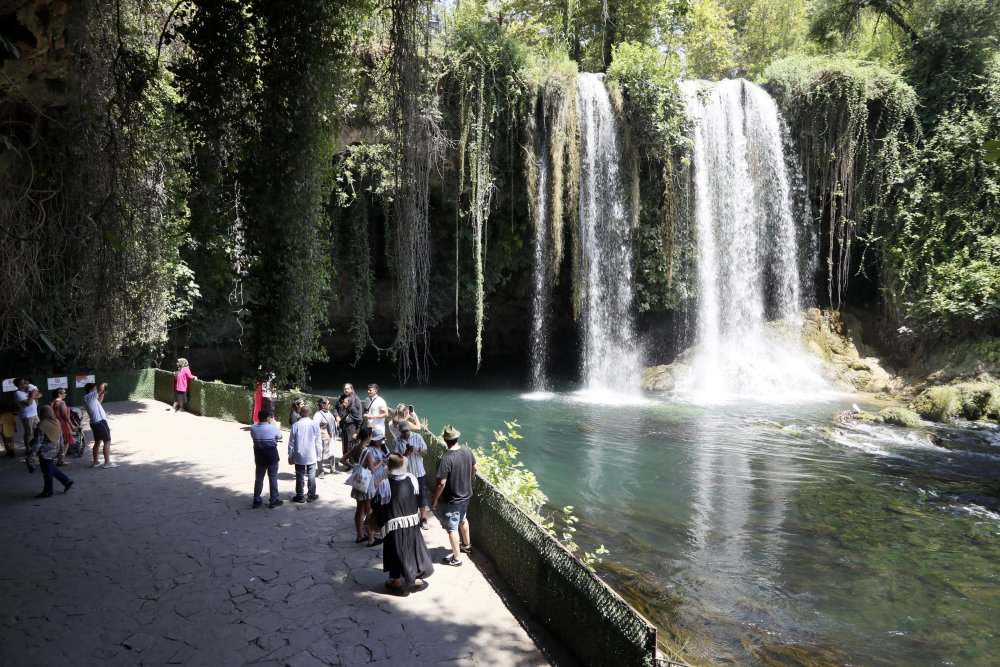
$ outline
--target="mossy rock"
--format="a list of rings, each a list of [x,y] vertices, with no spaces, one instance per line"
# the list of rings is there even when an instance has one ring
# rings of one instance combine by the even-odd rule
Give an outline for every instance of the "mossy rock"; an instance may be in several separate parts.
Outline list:
[[[961,405],[961,416],[969,420],[994,419],[1000,419],[1000,384],[992,382],[978,382],[976,383],[963,383],[954,386],[958,389]]]
[[[883,423],[910,428],[915,428],[921,425],[921,417],[914,411],[904,407],[890,407],[882,410],[878,413],[879,420]]]
[[[911,403],[910,408],[919,414],[922,418],[938,422],[949,422],[959,415],[961,410],[961,403],[958,390],[952,386],[937,386],[925,390]]]

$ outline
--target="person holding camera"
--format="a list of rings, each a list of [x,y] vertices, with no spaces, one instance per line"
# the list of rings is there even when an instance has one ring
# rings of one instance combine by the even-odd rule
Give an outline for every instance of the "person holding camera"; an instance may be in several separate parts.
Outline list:
[[[363,415],[361,402],[355,394],[352,383],[344,383],[343,392],[338,399],[336,409],[337,422],[342,442],[341,464],[349,468],[356,459],[355,450],[360,451],[357,446],[358,438],[357,434],[363,423]]]
[[[94,440],[93,447],[93,457],[92,468],[101,467],[105,469],[112,469],[120,466],[116,463],[110,461],[111,435],[106,413],[103,408],[103,402],[109,383],[103,383],[98,387],[93,381],[84,385],[85,392],[84,403],[89,416],[91,428]],[[99,460],[102,444],[104,461],[102,466]]]
[[[27,461],[30,470],[33,457],[31,449],[39,421],[38,412],[38,401],[43,395],[34,384],[30,384],[27,377],[19,377],[16,382],[15,400],[19,411],[20,420],[23,430],[23,438],[27,456]]]

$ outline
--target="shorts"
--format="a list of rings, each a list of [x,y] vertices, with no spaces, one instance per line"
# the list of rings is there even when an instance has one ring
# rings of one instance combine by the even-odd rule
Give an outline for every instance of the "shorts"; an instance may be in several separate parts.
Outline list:
[[[100,420],[102,421],[90,423],[91,428],[95,442],[99,441],[110,442],[111,440],[111,434],[109,426],[106,420]]]
[[[417,477],[419,489],[418,505],[421,507],[428,507],[430,504],[431,496],[429,487],[426,481],[426,475]]]
[[[186,404],[188,401],[188,393],[185,391],[175,391],[174,396],[174,402],[180,404]]]
[[[451,503],[445,503],[442,507],[445,519],[444,524],[446,531],[451,532],[457,531],[460,524],[466,521],[466,516],[468,508],[468,503],[453,504]]]

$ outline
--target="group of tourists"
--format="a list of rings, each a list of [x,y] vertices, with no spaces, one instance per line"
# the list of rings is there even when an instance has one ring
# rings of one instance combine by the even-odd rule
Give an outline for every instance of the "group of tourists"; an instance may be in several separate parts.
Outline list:
[[[467,512],[477,467],[472,450],[459,444],[460,431],[448,424],[441,435],[447,447],[439,462],[434,489],[428,483],[424,461],[429,447],[420,432],[423,427],[412,405],[398,404],[391,414],[375,383],[367,386],[368,399],[361,401],[349,382],[334,403],[322,396],[313,410],[300,398],[293,401],[288,417],[287,462],[295,468],[295,492],[291,502],[309,503],[319,499],[316,479],[349,471],[355,508],[356,543],[371,546],[383,545],[384,570],[390,574],[386,586],[392,593],[403,595],[426,586],[424,579],[433,572],[433,564],[421,531],[429,530],[428,515],[441,506],[442,523],[448,533],[451,551],[441,562],[450,566],[461,566],[471,544]],[[24,376],[15,381],[14,405],[5,405],[0,415],[0,425],[7,457],[15,457],[16,413],[20,421],[28,471],[35,472],[36,461],[42,472],[43,489],[38,498],[53,496],[53,481],[59,481],[67,493],[75,482],[60,469],[69,463],[67,456],[71,446],[78,447],[78,456],[84,452],[82,422],[67,405],[65,388],[54,389],[49,403],[44,404],[42,392]],[[261,508],[264,476],[268,477],[270,509],[284,504],[278,490],[279,444],[284,438],[270,400],[262,402],[251,430],[256,468],[252,508]],[[111,434],[103,404],[109,383],[86,383],[84,401],[94,439],[92,468],[117,469],[118,465],[111,461]],[[167,410],[177,412],[186,409],[189,381],[195,378],[186,359],[176,360],[174,404]]]
[[[295,467],[295,492],[291,502],[307,504],[318,499],[316,479],[350,470],[351,497],[356,501],[355,515],[356,543],[371,546],[383,545],[383,569],[389,573],[388,590],[401,595],[427,586],[423,580],[433,572],[433,564],[420,530],[429,530],[428,514],[441,506],[444,526],[449,536],[451,552],[441,561],[448,566],[462,566],[462,555],[472,551],[467,515],[477,461],[469,448],[457,443],[461,433],[449,424],[440,435],[448,447],[440,461],[433,493],[427,483],[424,459],[429,448],[420,433],[422,425],[412,405],[398,404],[391,418],[386,401],[380,395],[377,383],[368,385],[368,399],[361,402],[348,382],[334,405],[325,397],[319,399],[314,414],[301,398],[293,401],[288,419],[290,428],[287,446],[287,463]],[[283,437],[271,405],[265,403],[257,414],[257,422],[251,428],[256,469],[252,508],[263,506],[263,477],[268,476],[270,509],[284,504],[278,492],[279,444]],[[340,441],[340,451],[332,444]]]
[[[25,454],[25,461],[28,472],[33,473],[37,466],[42,470],[43,490],[37,497],[42,498],[53,496],[53,481],[58,479],[67,493],[74,483],[60,468],[70,464],[67,455],[72,446],[83,448],[82,421],[66,402],[67,389],[61,388],[52,389],[49,403],[44,403],[42,392],[25,377],[15,378],[14,405],[4,404],[0,425],[7,457],[16,457],[15,437],[17,426],[15,415],[19,418]],[[108,385],[89,382],[84,387],[84,400],[94,438],[92,468],[117,469],[118,464],[112,462],[110,457],[111,437],[103,402]],[[99,457],[103,450],[103,464]]]

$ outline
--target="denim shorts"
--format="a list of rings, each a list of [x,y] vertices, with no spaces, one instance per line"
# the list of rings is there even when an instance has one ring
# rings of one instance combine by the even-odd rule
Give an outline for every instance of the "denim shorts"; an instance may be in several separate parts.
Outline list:
[[[449,503],[445,503],[442,507],[445,519],[444,523],[445,527],[448,532],[453,532],[458,530],[460,524],[466,521],[466,516],[468,508],[468,503],[455,504]]]
[[[426,475],[417,477],[419,490],[418,505],[422,507],[427,507],[430,505],[431,495],[426,479]]]

